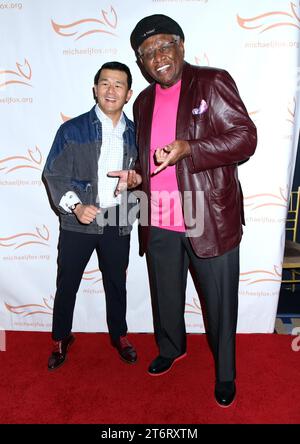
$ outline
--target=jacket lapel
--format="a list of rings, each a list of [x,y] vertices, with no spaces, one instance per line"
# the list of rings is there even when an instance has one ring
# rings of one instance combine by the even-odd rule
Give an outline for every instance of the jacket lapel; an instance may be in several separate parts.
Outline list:
[[[191,118],[190,114],[192,109],[192,105],[194,102],[194,93],[196,92],[196,88],[193,86],[194,81],[191,70],[191,66],[185,61],[182,74],[182,82],[177,115],[176,130],[176,138],[178,139],[187,140],[190,118]]]
[[[140,140],[140,146],[143,147],[142,152],[140,152],[140,156],[143,160],[144,165],[148,165],[149,169],[149,157],[151,137],[152,119],[154,107],[155,97],[155,84],[151,84],[149,88],[148,94],[146,94],[143,102],[142,107],[144,111],[139,117],[140,126],[139,130],[141,139]]]

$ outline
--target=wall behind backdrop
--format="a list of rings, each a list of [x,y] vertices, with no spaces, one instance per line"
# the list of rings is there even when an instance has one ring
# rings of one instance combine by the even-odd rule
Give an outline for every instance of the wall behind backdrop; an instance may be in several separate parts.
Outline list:
[[[82,2],[70,0],[28,0],[13,2],[0,0],[0,36],[2,44],[0,56],[0,209],[0,329],[50,331],[55,290],[58,231],[58,219],[51,209],[41,178],[43,166],[58,127],[65,121],[89,110],[94,104],[92,90],[94,74],[105,61],[117,60],[128,64],[133,74],[134,97],[124,110],[132,118],[132,105],[136,96],[147,84],[136,64],[129,42],[130,33],[137,22],[146,15],[161,13],[169,15],[180,23],[186,35],[186,60],[193,64],[224,68],[229,71],[236,81],[242,98],[258,130],[258,146],[255,155],[238,169],[245,197],[246,225],[241,246],[241,263],[238,332],[273,332],[280,286],[287,205],[295,161],[299,123],[297,118],[299,101],[299,52],[300,6],[298,0],[239,0],[86,0]],[[128,271],[128,324],[130,332],[152,332],[151,307],[145,259],[138,256],[136,225],[132,237],[130,264]],[[94,255],[85,271],[77,299],[73,331],[106,331],[104,291],[96,259]],[[188,285],[186,307],[186,323],[188,332],[205,332],[198,297],[190,278]]]

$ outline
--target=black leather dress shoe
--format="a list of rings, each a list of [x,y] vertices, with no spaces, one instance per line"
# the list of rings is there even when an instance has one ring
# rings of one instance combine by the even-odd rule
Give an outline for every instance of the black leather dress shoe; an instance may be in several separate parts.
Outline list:
[[[55,341],[54,344],[54,348],[52,353],[48,360],[48,370],[54,370],[58,368],[64,364],[69,347],[72,345],[75,340],[75,336],[73,334],[69,334],[67,337],[59,341]]]
[[[235,382],[233,381],[221,382],[217,381],[215,385],[215,398],[218,404],[222,407],[226,407],[230,406],[233,402],[235,398],[236,393],[236,389]]]
[[[172,368],[173,364],[186,356],[186,352],[176,358],[167,358],[159,355],[158,357],[153,360],[148,369],[148,373],[152,376],[158,376],[162,375],[166,373]]]
[[[121,359],[128,363],[132,364],[136,362],[137,360],[137,354],[135,349],[130,343],[126,335],[125,336],[121,336],[119,339],[112,342],[113,346],[117,349]]]

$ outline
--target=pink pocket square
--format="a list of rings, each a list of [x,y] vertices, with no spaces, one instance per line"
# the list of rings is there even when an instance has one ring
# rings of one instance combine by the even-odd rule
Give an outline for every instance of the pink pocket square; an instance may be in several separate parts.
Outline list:
[[[202,114],[206,112],[208,108],[208,106],[205,100],[202,99],[200,104],[199,108],[195,108],[192,110],[192,114],[195,115],[197,115]]]

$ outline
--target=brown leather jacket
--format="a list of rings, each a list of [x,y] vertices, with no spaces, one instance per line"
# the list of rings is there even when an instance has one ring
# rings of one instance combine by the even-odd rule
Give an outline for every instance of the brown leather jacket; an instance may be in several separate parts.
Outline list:
[[[182,75],[182,83],[177,116],[176,139],[189,141],[192,155],[176,163],[177,183],[183,197],[185,191],[190,191],[192,195],[184,209],[185,218],[194,216],[198,193],[203,201],[199,205],[204,224],[201,235],[188,235],[195,254],[200,257],[210,257],[222,255],[239,244],[242,234],[242,223],[244,223],[242,191],[238,179],[237,165],[247,160],[255,151],[257,139],[256,128],[251,120],[241,99],[234,81],[226,71],[212,68],[193,66],[185,62]],[[155,84],[153,83],[140,93],[135,102],[133,108],[139,152],[139,166],[137,170],[142,176],[142,190],[148,195],[148,223],[150,219],[150,210],[149,157],[152,116],[155,99]],[[139,225],[140,255],[146,253],[149,237],[149,222],[146,226]],[[204,114],[193,114],[192,109],[198,108],[203,98],[209,107]]]

